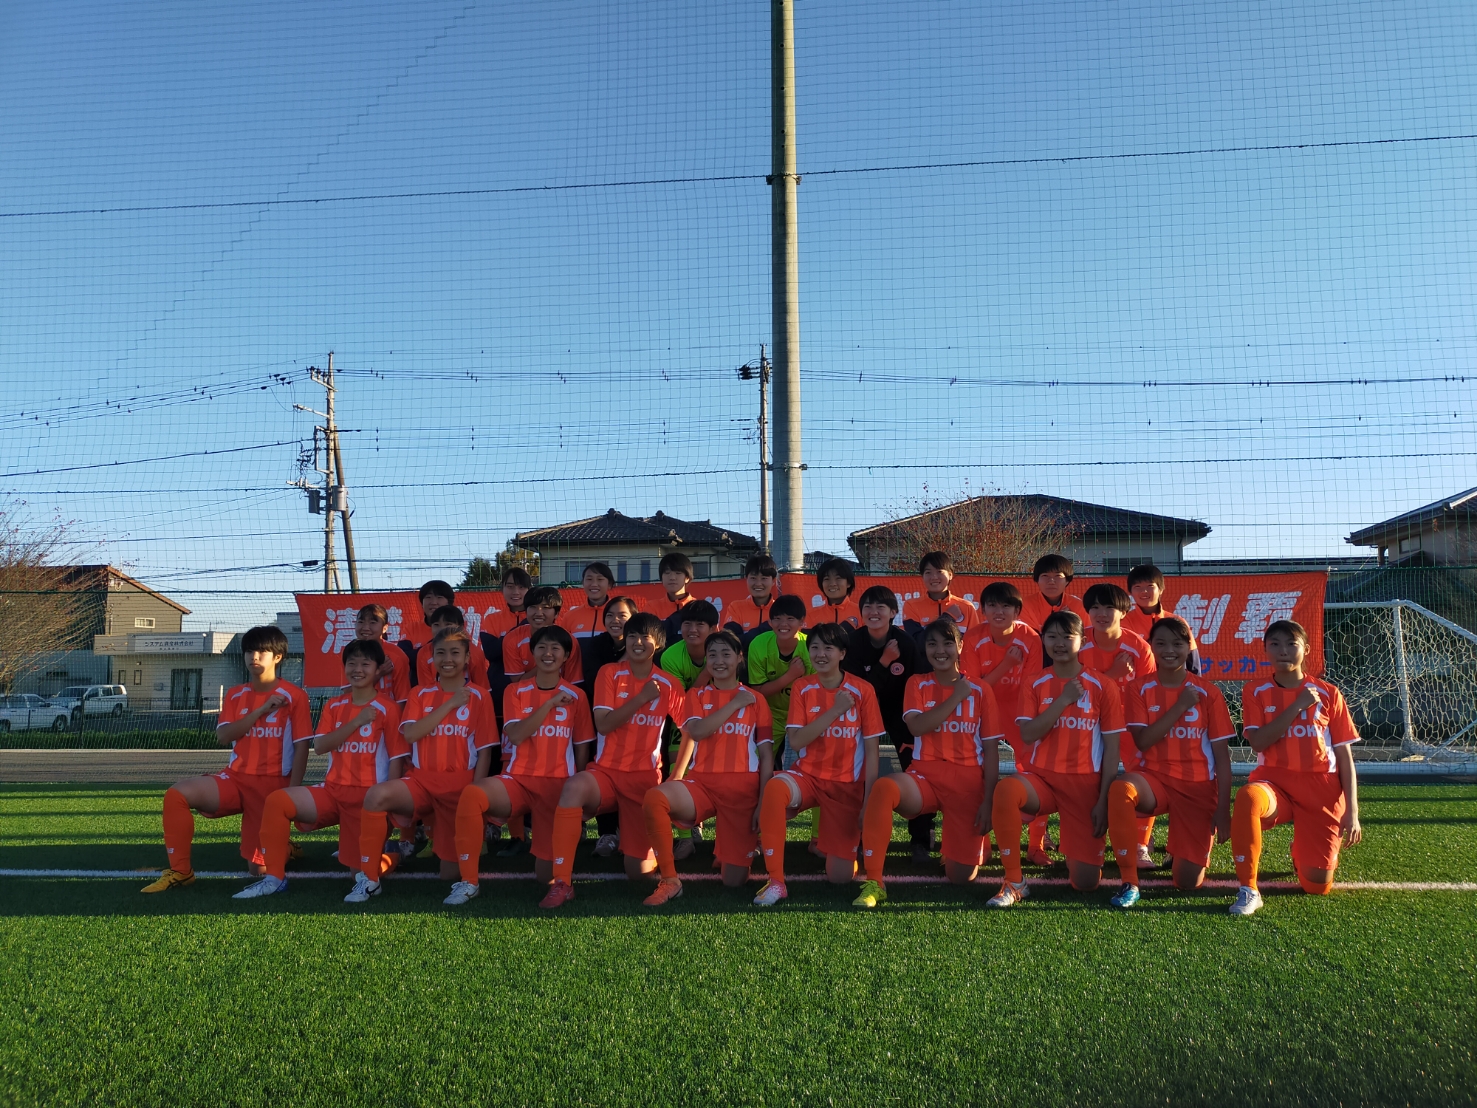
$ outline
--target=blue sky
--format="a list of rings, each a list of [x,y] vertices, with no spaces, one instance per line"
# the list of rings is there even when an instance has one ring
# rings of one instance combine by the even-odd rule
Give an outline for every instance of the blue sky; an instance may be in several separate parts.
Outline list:
[[[513,532],[601,512],[662,510],[757,533],[755,391],[732,373],[769,338],[768,5],[415,3],[20,4],[0,8],[0,352],[3,493],[24,515],[73,519],[78,553],[120,564],[197,610],[197,624],[231,627],[274,611],[316,575],[277,567],[321,556],[321,522],[288,483],[313,420],[291,406],[321,404],[304,371],[335,351],[357,542],[367,587],[408,586],[500,548]],[[1462,4],[846,4],[799,1],[797,20],[807,547],[842,551],[847,533],[929,499],[997,489],[1038,491],[1206,520],[1214,529],[1191,556],[1341,555],[1349,531],[1474,481],[1474,362],[1477,9]]]

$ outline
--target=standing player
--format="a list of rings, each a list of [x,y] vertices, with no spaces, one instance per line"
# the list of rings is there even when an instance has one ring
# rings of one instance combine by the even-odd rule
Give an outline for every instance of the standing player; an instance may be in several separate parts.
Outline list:
[[[811,626],[826,622],[842,624],[854,629],[861,625],[861,619],[858,604],[851,598],[856,586],[855,575],[850,562],[840,558],[830,558],[821,564],[816,573],[816,581],[825,603],[822,607],[812,612],[809,619]]]
[[[538,586],[529,590],[525,596],[525,623],[513,629],[503,640],[504,673],[511,683],[526,676],[534,667],[531,639],[534,633],[542,627],[556,626],[563,599],[558,589],[551,586]],[[563,679],[577,687],[583,680],[582,654],[577,650],[571,650],[564,664]]]
[[[704,644],[709,635],[719,629],[719,613],[711,602],[694,599],[684,606],[677,617],[680,639],[665,648],[660,659],[661,668],[681,682],[683,691],[707,682],[708,676],[704,668],[705,662]]]
[[[490,692],[489,671],[487,660],[479,644],[468,637],[469,646],[466,676],[468,681]],[[465,631],[466,621],[461,609],[453,604],[441,606],[429,619],[433,639],[444,631]],[[439,669],[431,650],[417,651],[417,664],[416,685],[423,686],[434,684],[439,678]]]
[[[408,660],[409,669],[408,674],[412,686],[418,683],[420,655],[429,653],[434,635],[430,630],[432,615],[442,607],[455,604],[455,589],[447,582],[436,578],[424,583],[417,594],[422,611],[422,619],[426,629],[423,635],[415,636],[400,640],[397,644]]]
[[[374,785],[365,795],[359,849],[361,870],[345,902],[362,903],[381,892],[382,849],[387,833],[389,813],[410,819],[431,820],[432,840],[443,878],[455,877],[457,858],[455,835],[457,805],[463,788],[486,775],[497,736],[488,693],[466,680],[465,672],[472,642],[464,630],[440,631],[430,646],[437,668],[437,682],[415,688],[401,717],[401,736],[411,747],[411,768],[401,777]]]
[[[643,901],[648,906],[660,906],[682,894],[672,847],[673,822],[694,826],[709,818],[716,818],[715,857],[720,863],[723,884],[738,888],[748,879],[752,856],[757,848],[761,797],[773,770],[772,723],[767,702],[738,681],[743,645],[733,632],[725,630],[710,635],[705,652],[710,682],[687,693],[680,716],[683,734],[697,745],[690,773],[681,779],[674,778],[648,791],[643,803],[649,841],[655,849],[660,875],[657,889]]]
[[[394,663],[401,651],[384,651],[385,658],[378,668],[375,687],[378,692],[389,697],[402,706],[408,697],[411,684],[411,669],[402,656],[399,666]],[[388,614],[385,608],[378,604],[367,604],[359,610],[356,620],[356,639],[360,641],[373,641],[388,644],[386,637],[389,624]]]
[[[801,629],[805,616],[805,603],[799,596],[784,594],[775,600],[770,613],[771,629],[758,635],[748,643],[746,658],[747,683],[768,702],[773,720],[775,750],[783,765],[793,765],[794,755],[783,746],[793,683],[815,671],[808,652],[807,636]]]
[[[950,586],[954,576],[950,556],[944,551],[932,551],[924,554],[919,563],[919,572],[923,586],[923,596],[905,601],[903,608],[904,624],[913,623],[921,630],[940,617],[947,616],[965,632],[976,626],[979,621],[978,611],[968,599],[952,593]]]
[[[362,806],[370,787],[400,774],[401,761],[410,752],[399,733],[400,709],[391,697],[377,689],[377,674],[385,662],[384,644],[377,637],[350,642],[341,654],[349,690],[324,704],[313,743],[314,752],[329,755],[329,765],[323,785],[285,788],[269,795],[264,808],[261,836],[267,876],[235,895],[235,899],[251,899],[283,892],[287,887],[285,871],[292,822],[304,831],[339,826],[339,862],[351,870],[358,870]]]
[[[1275,669],[1272,678],[1246,681],[1243,690],[1243,735],[1258,757],[1258,765],[1235,799],[1231,839],[1240,888],[1230,913],[1249,917],[1263,905],[1257,882],[1263,830],[1289,821],[1293,823],[1292,859],[1304,892],[1321,896],[1331,891],[1341,846],[1361,842],[1356,773],[1350,746],[1360,738],[1341,691],[1328,682],[1306,676],[1304,669],[1308,644],[1306,630],[1293,620],[1274,621],[1264,633],[1264,648]]]
[[[1122,626],[1147,641],[1154,625],[1158,620],[1171,613],[1164,608],[1161,602],[1166,582],[1163,573],[1151,563],[1132,567],[1126,578],[1127,591],[1132,599],[1132,610],[1122,617]]]
[[[772,557],[765,553],[750,557],[744,567],[745,583],[748,591],[746,595],[728,606],[724,628],[733,631],[744,641],[768,628],[770,609],[777,592],[778,569]]]
[[[583,571],[581,582],[586,598],[584,604],[576,604],[563,611],[558,620],[558,625],[564,627],[576,641],[593,637],[602,631],[604,609],[610,598],[610,592],[614,584],[614,574],[606,563],[597,561],[589,564]]]
[[[604,666],[624,660],[624,629],[628,621],[638,613],[635,601],[626,596],[609,596],[605,603],[602,616],[603,630],[588,640],[582,663],[589,678],[581,687],[593,703],[596,692],[595,682]],[[594,851],[597,857],[609,858],[619,849],[619,813],[613,810],[599,812],[596,817],[598,839]]]
[[[753,902],[766,908],[787,897],[784,863],[787,817],[809,808],[820,808],[819,848],[826,858],[827,878],[833,883],[844,884],[855,878],[862,809],[878,773],[878,742],[885,732],[872,686],[841,671],[848,637],[844,627],[825,623],[811,631],[808,644],[815,673],[796,682],[790,697],[786,742],[798,755],[793,769],[776,773],[764,788],[760,816],[760,834],[768,881]]]
[[[308,698],[302,689],[277,677],[277,672],[289,649],[285,634],[276,626],[255,626],[242,637],[243,661],[251,676],[248,683],[231,688],[223,698],[216,734],[218,745],[233,748],[228,768],[218,774],[181,779],[166,791],[163,804],[163,830],[169,868],[143,892],[156,893],[195,882],[190,856],[195,825],[193,811],[210,818],[241,814],[240,852],[253,876],[264,873],[265,858],[260,849],[261,820],[267,797],[279,789],[301,784],[309,750],[299,743],[313,734]]]
[[[551,883],[539,907],[556,908],[575,896],[568,882],[554,880],[554,814],[567,780],[585,768],[596,735],[587,700],[578,687],[560,676],[575,646],[567,631],[556,626],[540,626],[533,634],[531,645],[535,666],[533,673],[510,685],[505,694],[503,742],[505,749],[503,774],[469,784],[462,792],[456,815],[458,861],[461,877],[443,903],[458,907],[479,894],[478,865],[486,818],[504,819],[521,814],[530,817],[536,873],[541,881]]]
[[[1042,632],[1043,647],[1053,664],[1021,696],[1017,718],[1024,741],[1032,746],[1030,759],[1014,776],[1002,780],[995,790],[993,825],[1006,875],[1000,892],[987,903],[990,908],[1009,908],[1030,894],[1022,875],[1019,848],[1021,824],[1033,816],[1060,813],[1060,850],[1067,858],[1070,884],[1079,891],[1092,891],[1100,883],[1107,818],[1107,793],[1118,766],[1112,754],[1125,727],[1117,684],[1087,671],[1077,657],[1082,641],[1082,623],[1075,613],[1060,611],[1048,617]]]
[[[871,790],[863,817],[862,846],[867,878],[853,906],[873,908],[886,899],[883,871],[895,810],[905,818],[940,811],[943,816],[941,850],[948,879],[955,884],[971,883],[987,859],[991,804],[998,775],[998,741],[1002,736],[994,695],[988,686],[974,682],[959,672],[961,633],[951,620],[938,619],[926,628],[923,647],[934,672],[911,677],[907,686],[904,718],[915,738],[914,755],[908,771],[881,778]]]
[[[1058,554],[1049,554],[1038,559],[1033,568],[1032,575],[1036,585],[1036,594],[1026,597],[1021,616],[1032,628],[1041,632],[1047,617],[1057,611],[1069,611],[1075,614],[1085,623],[1087,618],[1086,611],[1078,597],[1070,594],[1068,590],[1075,574],[1072,560]]]
[[[1153,625],[1150,643],[1157,663],[1156,671],[1131,682],[1125,700],[1125,722],[1143,761],[1138,769],[1132,767],[1110,786],[1108,816],[1111,841],[1124,885],[1111,902],[1115,907],[1130,908],[1139,901],[1139,850],[1142,818],[1167,813],[1169,820],[1168,851],[1173,858],[1173,880],[1178,889],[1196,889],[1203,882],[1213,844],[1229,839],[1231,786],[1229,742],[1236,735],[1224,699],[1214,683],[1188,672],[1186,665],[1193,647],[1190,627],[1177,616],[1167,615]]]
[[[693,566],[689,558],[684,554],[673,552],[662,557],[658,566],[659,579],[666,595],[648,604],[648,609],[665,621],[668,642],[674,642],[680,635],[678,615],[685,606],[694,599],[688,592],[688,586],[694,578]]]

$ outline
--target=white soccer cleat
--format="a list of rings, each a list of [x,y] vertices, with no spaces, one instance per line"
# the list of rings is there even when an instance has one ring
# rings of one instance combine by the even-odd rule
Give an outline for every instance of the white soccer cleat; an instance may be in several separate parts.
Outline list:
[[[1263,905],[1263,898],[1258,890],[1247,886],[1240,886],[1236,899],[1229,909],[1230,914],[1243,917],[1250,916],[1257,912]]]
[[[344,898],[344,903],[365,903],[372,897],[379,896],[383,890],[380,882],[371,882],[363,872],[359,871],[355,874],[354,885],[351,891]]]
[[[1018,904],[1029,896],[1029,887],[1024,881],[1018,884],[1014,884],[1006,881],[1002,885],[1000,891],[986,902],[986,908],[1003,909],[1012,907]]]
[[[600,836],[594,848],[594,852],[596,856],[604,858],[612,857],[619,848],[619,839],[618,834],[605,834]]]
[[[267,875],[233,895],[233,899],[252,899],[272,895],[287,890],[288,883],[285,878],[281,879]]]
[[[1146,844],[1137,844],[1137,867],[1140,869],[1153,869],[1157,868],[1157,864],[1154,859],[1150,847]]]
[[[444,906],[461,906],[479,895],[480,889],[479,885],[464,881],[457,881],[452,887],[450,894],[443,901]]]
[[[783,899],[788,897],[786,885],[772,881],[767,882],[753,901],[754,906],[767,907],[773,906]]]

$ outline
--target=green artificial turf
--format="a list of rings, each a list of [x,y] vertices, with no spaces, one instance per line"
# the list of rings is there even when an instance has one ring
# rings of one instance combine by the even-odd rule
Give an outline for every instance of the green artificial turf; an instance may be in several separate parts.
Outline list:
[[[892,885],[889,903],[869,914],[849,908],[853,889],[795,882],[790,901],[769,912],[748,907],[749,891],[690,881],[682,898],[658,913],[639,907],[639,890],[624,882],[587,883],[559,915],[539,912],[532,881],[485,882],[483,896],[458,912],[440,907],[441,881],[386,881],[386,896],[360,909],[339,902],[348,881],[298,881],[282,897],[236,903],[237,881],[210,880],[154,898],[140,895],[141,880],[0,878],[0,1104],[214,1103],[229,1104],[859,1104],[1454,1104],[1477,1100],[1476,894],[1342,891],[1325,898],[1275,894],[1252,920],[1230,918],[1226,890],[1181,896],[1154,889],[1132,914],[1105,909],[1105,896],[1042,886],[1030,902],[1007,914],[981,910],[993,886]],[[159,865],[157,788],[0,787],[0,867],[128,868]],[[1364,880],[1472,880],[1477,872],[1477,787],[1381,786],[1365,788],[1365,844],[1346,852],[1340,877]],[[197,868],[237,868],[232,820],[200,821]],[[1267,876],[1287,872],[1285,830],[1268,833]],[[333,832],[306,837],[307,867],[328,868]],[[789,854],[796,871],[819,868],[797,843]],[[581,857],[578,871],[617,867]]]

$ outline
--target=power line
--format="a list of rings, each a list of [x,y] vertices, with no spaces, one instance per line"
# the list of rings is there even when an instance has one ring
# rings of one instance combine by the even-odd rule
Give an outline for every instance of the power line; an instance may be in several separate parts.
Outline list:
[[[294,439],[227,449],[186,452],[160,456],[37,470],[0,473],[0,478],[18,477],[114,468],[123,466],[198,457],[206,457],[240,453],[284,446],[300,446],[302,440]]]

